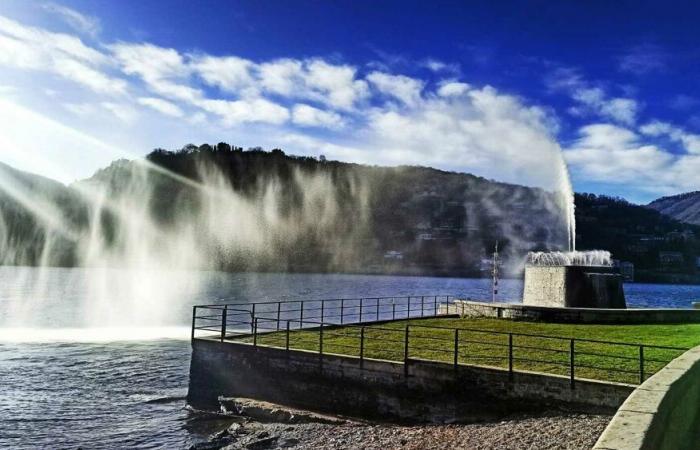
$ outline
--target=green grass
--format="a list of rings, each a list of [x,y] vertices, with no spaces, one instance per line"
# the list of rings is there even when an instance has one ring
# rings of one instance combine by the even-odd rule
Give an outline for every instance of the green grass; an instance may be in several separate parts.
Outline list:
[[[509,336],[501,333],[513,333],[513,365],[515,370],[527,370],[569,376],[570,364],[570,338],[575,338],[575,377],[638,384],[640,374],[639,347],[580,341],[584,339],[656,346],[689,348],[700,344],[700,324],[628,325],[599,325],[561,324],[480,318],[438,318],[394,322],[364,327],[364,357],[369,358],[403,361],[405,329],[409,324],[409,358],[454,363],[455,328],[459,328],[458,337],[458,363],[508,368]],[[343,326],[323,328],[323,352],[354,356],[360,356],[360,326]],[[644,347],[644,373],[646,378],[660,369],[683,351]],[[291,331],[289,338],[290,348],[319,351],[319,330]],[[282,347],[286,345],[285,332],[258,335],[258,345]],[[515,333],[547,336],[546,337],[524,336]],[[250,343],[253,338],[244,338]]]

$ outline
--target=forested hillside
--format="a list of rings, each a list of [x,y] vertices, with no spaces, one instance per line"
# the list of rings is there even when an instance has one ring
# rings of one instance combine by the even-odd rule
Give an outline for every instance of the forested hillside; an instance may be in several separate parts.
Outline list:
[[[146,216],[156,230],[198,233],[206,237],[196,249],[206,252],[205,268],[228,270],[331,271],[449,275],[480,275],[498,240],[508,274],[518,275],[527,250],[563,250],[567,239],[559,197],[539,189],[492,181],[470,174],[447,172],[424,167],[377,167],[285,155],[282,150],[242,149],[222,143],[217,145],[187,146],[177,151],[156,150],[147,156],[147,164],[119,160],[86,180],[67,186],[5,167],[0,175],[15,190],[0,189],[0,257],[4,264],[78,265],[87,261],[82,255],[91,250],[85,241],[98,239],[103,247],[126,245],[125,223],[132,227]],[[640,270],[693,273],[696,250],[695,226],[680,223],[653,210],[617,199],[576,194],[578,249],[608,249],[616,258],[633,262]],[[672,267],[660,267],[659,252],[680,251],[684,261]]]
[[[672,196],[663,197],[653,201],[648,206],[653,209],[671,217],[679,221],[697,225],[700,225],[700,192],[695,191]]]

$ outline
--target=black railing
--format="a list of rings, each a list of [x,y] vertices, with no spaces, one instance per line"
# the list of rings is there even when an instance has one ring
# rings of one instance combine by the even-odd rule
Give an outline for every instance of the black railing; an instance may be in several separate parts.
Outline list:
[[[253,334],[254,318],[275,319],[278,332],[284,325],[284,321],[289,320],[300,329],[309,323],[315,321],[331,324],[369,323],[411,318],[432,317],[440,315],[440,305],[452,304],[456,298],[448,295],[424,295],[418,296],[373,297],[286,301],[273,301],[250,303],[237,303],[202,305],[193,306],[192,337],[212,337],[215,333],[222,340],[244,334]]]
[[[453,296],[382,297],[378,298],[347,299],[194,306],[192,336],[250,345],[317,352],[320,356],[331,354],[358,357],[361,364],[367,359],[387,360],[403,363],[408,371],[408,360],[424,360],[453,365],[456,370],[461,365],[489,366],[507,370],[511,379],[517,371],[530,371],[569,377],[572,389],[577,379],[591,379],[632,384],[640,384],[687,348],[520,333],[513,333],[469,328],[434,326],[417,323],[408,323],[401,320],[437,316],[449,309],[439,307],[454,301]]]
[[[255,318],[253,335],[241,336],[234,341],[261,346],[317,352],[320,356],[332,354],[358,357],[362,361],[366,359],[387,360],[406,363],[410,360],[424,360],[454,365],[455,370],[460,365],[476,365],[506,369],[512,378],[517,371],[531,371],[568,377],[572,389],[577,379],[590,379],[631,384],[639,384],[687,349],[683,348],[520,333],[513,333],[464,328],[439,327],[401,322],[371,325],[357,324],[342,326],[314,321],[305,321],[301,325],[292,320],[285,321],[280,332],[275,319]]]

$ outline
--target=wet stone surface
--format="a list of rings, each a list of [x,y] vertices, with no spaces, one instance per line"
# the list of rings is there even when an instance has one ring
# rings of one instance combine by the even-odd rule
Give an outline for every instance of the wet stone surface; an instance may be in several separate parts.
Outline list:
[[[611,416],[603,414],[584,414],[553,410],[535,414],[511,416],[498,421],[463,424],[398,425],[361,422],[339,419],[335,423],[308,421],[294,423],[270,421],[260,416],[256,419],[239,415],[230,415],[224,429],[210,437],[210,441],[193,445],[192,450],[237,449],[382,449],[421,449],[430,448],[453,449],[536,449],[590,449],[609,422]],[[282,407],[275,406],[276,412]],[[294,409],[292,416],[299,411]]]

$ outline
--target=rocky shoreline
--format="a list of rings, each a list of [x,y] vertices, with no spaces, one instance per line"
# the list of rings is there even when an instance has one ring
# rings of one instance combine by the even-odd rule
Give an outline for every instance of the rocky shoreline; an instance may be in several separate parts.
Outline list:
[[[550,449],[582,450],[591,448],[610,420],[611,415],[596,413],[575,413],[558,410],[549,410],[534,414],[520,414],[506,417],[498,421],[463,424],[439,424],[405,425],[364,422],[320,415],[244,399],[242,408],[224,409],[224,417],[220,416],[220,430],[211,435],[209,441],[193,445],[191,450],[278,449],[370,449],[374,450],[403,449],[413,450],[430,448],[483,450],[487,449],[538,450]]]

